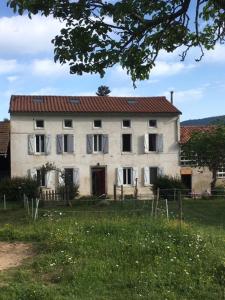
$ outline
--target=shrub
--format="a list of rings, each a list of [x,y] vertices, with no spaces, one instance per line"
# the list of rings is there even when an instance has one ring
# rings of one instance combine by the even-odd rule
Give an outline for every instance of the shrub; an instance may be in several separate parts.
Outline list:
[[[79,194],[79,186],[74,184],[69,184],[71,185],[65,185],[67,186],[62,185],[58,186],[57,191],[62,197],[63,199],[64,195],[70,199],[67,200],[74,200]]]
[[[152,189],[154,194],[156,195],[158,187],[160,190],[160,197],[165,198],[169,200],[173,200],[174,198],[174,191],[175,189],[178,190],[183,193],[186,188],[182,182],[180,178],[176,177],[165,176],[162,176],[158,177],[153,185]],[[175,197],[177,201],[178,194],[177,190],[175,193]]]
[[[28,198],[36,198],[38,195],[39,190],[38,188],[38,184],[36,180],[26,177],[16,177],[12,178],[8,178],[4,179],[0,182],[0,194],[1,198],[4,194],[6,197],[7,201],[21,201],[23,198],[23,193],[24,195],[25,193]]]
[[[211,191],[211,194],[214,196],[224,196],[225,194],[225,187],[222,185],[217,185],[214,190]]]

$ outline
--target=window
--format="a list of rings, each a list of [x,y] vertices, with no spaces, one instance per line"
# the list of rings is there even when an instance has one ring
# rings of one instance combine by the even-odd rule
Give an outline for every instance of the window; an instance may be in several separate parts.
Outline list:
[[[132,183],[132,168],[123,168],[123,184],[126,185],[131,185]]]
[[[45,153],[45,135],[37,135],[35,136],[36,142],[36,153]]]
[[[97,134],[93,135],[93,152],[102,152],[102,135],[100,134]]]
[[[130,134],[123,134],[122,137],[122,152],[131,152],[132,150],[132,142],[131,144],[132,139],[132,135]]]
[[[148,147],[149,149],[147,150],[152,151],[156,151],[157,149],[157,143],[156,145],[157,135],[155,134],[149,134],[149,143]]]
[[[101,128],[102,126],[102,121],[100,120],[94,120],[94,128]]]
[[[153,119],[149,120],[149,127],[157,127],[157,121],[155,120],[151,120]]]
[[[43,170],[39,169],[37,169],[37,182],[40,187],[42,187],[46,186],[46,174]]]
[[[217,178],[225,178],[225,165],[224,167],[220,167],[217,173]]]
[[[73,127],[73,123],[72,120],[68,119],[64,120],[64,128],[72,128]]]
[[[68,135],[64,135],[63,138],[64,136],[64,142],[63,140],[64,148],[64,152],[68,152]]]
[[[150,184],[154,184],[158,176],[158,168],[156,167],[150,167],[149,170],[150,175],[149,173],[150,176]]]
[[[44,128],[44,120],[36,120],[35,126],[37,129],[42,128],[40,129]]]
[[[123,123],[123,128],[130,128],[131,126],[131,121],[129,120],[123,120],[123,121],[122,125]]]
[[[65,184],[66,186],[71,185],[73,185],[73,168],[65,168]]]

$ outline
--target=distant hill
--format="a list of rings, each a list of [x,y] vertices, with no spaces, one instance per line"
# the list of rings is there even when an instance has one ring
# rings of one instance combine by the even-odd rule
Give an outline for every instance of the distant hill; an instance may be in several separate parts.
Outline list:
[[[210,117],[199,119],[194,119],[188,120],[181,122],[181,125],[185,126],[196,125],[208,125],[221,124],[225,124],[225,115],[221,116]]]

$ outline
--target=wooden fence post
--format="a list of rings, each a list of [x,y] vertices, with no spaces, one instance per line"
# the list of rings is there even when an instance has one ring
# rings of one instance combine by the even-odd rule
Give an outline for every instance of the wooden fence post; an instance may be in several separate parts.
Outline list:
[[[4,210],[6,210],[6,197],[4,193],[3,200],[4,204],[3,202]]]
[[[138,190],[137,186],[138,178],[135,178],[135,185],[134,198],[137,199],[138,195]]]
[[[124,196],[123,185],[121,185],[121,200],[125,199],[124,198]]]
[[[178,202],[179,216],[179,220],[180,226],[181,228],[183,216],[182,200],[181,192],[179,190],[178,196],[179,194],[178,198]]]
[[[160,193],[160,188],[157,188],[156,202],[155,209],[155,218],[157,215],[158,206]]]
[[[117,199],[116,188],[116,184],[114,184],[114,201],[118,200]]]
[[[168,201],[169,200],[165,199],[166,203],[166,211],[167,221],[169,219],[169,215],[168,206]]]

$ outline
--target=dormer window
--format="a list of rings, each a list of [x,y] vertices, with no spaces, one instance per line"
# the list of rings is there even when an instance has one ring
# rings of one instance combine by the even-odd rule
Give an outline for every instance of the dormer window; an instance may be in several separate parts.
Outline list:
[[[101,128],[102,126],[102,121],[100,120],[94,120],[94,128]]]
[[[37,120],[36,119],[35,124],[36,129],[43,129],[44,127],[44,120]]]

